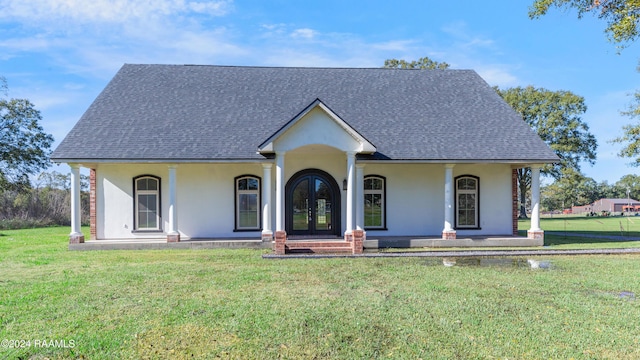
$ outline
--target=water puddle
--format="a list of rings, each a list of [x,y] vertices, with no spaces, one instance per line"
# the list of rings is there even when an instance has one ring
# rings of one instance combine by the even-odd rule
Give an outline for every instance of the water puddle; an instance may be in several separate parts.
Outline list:
[[[434,259],[432,266],[440,263],[446,267],[451,267],[455,266],[462,267],[502,267],[540,269],[552,269],[552,261],[536,259],[519,258],[473,257],[446,257],[438,260]]]

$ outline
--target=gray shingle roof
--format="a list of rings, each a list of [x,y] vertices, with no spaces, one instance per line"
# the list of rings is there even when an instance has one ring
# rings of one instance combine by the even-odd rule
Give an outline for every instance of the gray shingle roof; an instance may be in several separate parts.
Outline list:
[[[410,70],[334,68],[288,68],[164,65],[127,65],[123,66],[53,153],[52,158],[56,162],[90,161],[201,161],[263,159],[264,155],[256,154],[257,147],[318,98],[359,133],[376,146],[378,151],[372,157],[378,159],[442,161],[474,161],[553,162],[558,160],[553,152],[476,72],[469,70]]]

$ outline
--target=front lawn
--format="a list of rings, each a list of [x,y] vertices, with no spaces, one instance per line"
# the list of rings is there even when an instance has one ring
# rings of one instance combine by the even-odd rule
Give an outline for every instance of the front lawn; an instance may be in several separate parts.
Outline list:
[[[534,270],[524,266],[526,259],[512,262],[518,265],[463,266],[443,267],[440,259],[411,258],[263,260],[264,250],[177,250],[72,252],[67,250],[68,227],[47,229],[0,231],[0,340],[24,340],[22,349],[7,341],[0,349],[0,358],[21,359],[220,358],[331,358],[354,359],[369,358],[446,359],[489,358],[640,359],[640,332],[636,323],[640,316],[639,256],[595,256],[542,258],[551,261],[551,268]]]

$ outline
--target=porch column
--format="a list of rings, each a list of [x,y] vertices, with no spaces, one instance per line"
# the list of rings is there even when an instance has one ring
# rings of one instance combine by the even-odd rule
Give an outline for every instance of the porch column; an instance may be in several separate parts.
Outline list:
[[[69,241],[70,244],[84,243],[84,236],[81,230],[81,205],[80,198],[81,200],[80,187],[80,174],[79,170],[80,166],[77,164],[70,164],[71,170],[71,231]]]
[[[284,207],[285,199],[284,169],[285,159],[285,152],[276,152],[276,231],[285,231],[285,218],[284,220],[285,211]]]
[[[364,230],[364,174],[364,164],[357,164],[356,167],[356,225],[356,229],[360,230]]]
[[[540,165],[531,165],[531,202],[532,206],[531,217],[531,227],[528,232],[528,238],[533,239],[544,239],[544,233],[540,227],[540,214],[539,210],[540,202]]]
[[[168,170],[169,168],[169,218],[167,236],[167,242],[180,242],[180,234],[177,230],[178,224],[177,225],[178,219],[177,207],[176,182],[177,182],[176,175],[176,165],[169,165]]]
[[[263,203],[263,211],[262,218],[263,222],[262,227],[262,241],[268,242],[272,241],[273,235],[271,228],[271,175],[272,163],[263,163],[262,195]]]
[[[442,234],[442,239],[456,239],[456,232],[453,227],[454,219],[454,209],[453,205],[455,200],[454,197],[454,191],[453,170],[454,164],[445,164],[445,170],[444,207],[445,217],[444,228]]]
[[[345,235],[351,236],[352,232],[354,229],[354,220],[355,214],[354,210],[355,194],[355,152],[347,152],[347,187],[346,210],[346,224]]]

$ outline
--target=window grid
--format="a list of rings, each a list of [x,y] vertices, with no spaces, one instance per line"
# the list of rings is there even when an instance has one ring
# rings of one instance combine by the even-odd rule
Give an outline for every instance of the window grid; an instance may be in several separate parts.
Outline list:
[[[479,179],[472,177],[464,176],[456,179],[456,227],[461,228],[475,228],[479,227],[478,220],[479,216],[478,211],[478,187]]]
[[[159,183],[159,179],[148,176],[135,178],[135,230],[160,230],[160,204]]]
[[[259,230],[260,226],[260,179],[253,176],[243,176],[236,179],[236,230]]]
[[[376,176],[367,176],[364,180],[364,226],[368,229],[384,229],[386,226],[385,181],[384,177]]]

